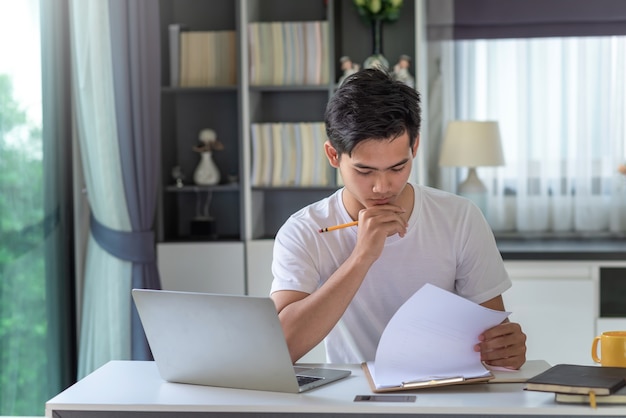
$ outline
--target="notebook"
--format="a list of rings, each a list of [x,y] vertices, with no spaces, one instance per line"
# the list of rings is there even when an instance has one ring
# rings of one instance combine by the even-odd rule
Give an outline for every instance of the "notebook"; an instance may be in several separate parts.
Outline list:
[[[133,289],[132,294],[150,347],[160,375],[165,380],[171,382],[234,388],[296,393],[312,389],[343,378],[350,374],[350,370],[293,366],[273,301],[269,298],[245,296],[158,290]]]

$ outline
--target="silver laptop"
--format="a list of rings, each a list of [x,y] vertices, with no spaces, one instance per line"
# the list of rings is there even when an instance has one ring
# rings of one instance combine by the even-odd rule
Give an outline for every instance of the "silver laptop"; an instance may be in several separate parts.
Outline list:
[[[133,289],[132,294],[160,375],[165,380],[172,382],[257,390],[298,393],[344,378],[351,373],[347,370],[299,367],[292,364],[286,343],[273,301],[269,298],[158,290]]]

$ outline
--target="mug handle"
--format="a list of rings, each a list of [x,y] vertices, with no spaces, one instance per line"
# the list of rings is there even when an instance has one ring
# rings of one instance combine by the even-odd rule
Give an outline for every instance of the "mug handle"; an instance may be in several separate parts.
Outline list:
[[[601,359],[597,356],[597,349],[598,341],[599,343],[601,337],[600,336],[596,336],[593,341],[591,349],[591,354],[593,361],[597,363],[601,363]]]

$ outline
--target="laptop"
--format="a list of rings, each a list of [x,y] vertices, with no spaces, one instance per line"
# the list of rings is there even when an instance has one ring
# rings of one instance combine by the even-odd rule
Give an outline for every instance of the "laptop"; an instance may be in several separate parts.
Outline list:
[[[133,289],[132,294],[150,347],[160,375],[165,380],[171,382],[223,387],[294,393],[303,392],[343,378],[350,374],[350,370],[293,366],[273,301],[269,298],[246,296],[157,290]]]

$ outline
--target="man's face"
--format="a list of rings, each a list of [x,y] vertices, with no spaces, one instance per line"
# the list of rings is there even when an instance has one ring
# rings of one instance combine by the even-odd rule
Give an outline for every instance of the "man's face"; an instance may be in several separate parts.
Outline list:
[[[407,132],[393,140],[370,140],[362,142],[354,148],[351,156],[343,154],[340,159],[328,157],[332,166],[339,168],[345,186],[344,195],[344,203],[351,216],[355,216],[360,209],[382,204],[395,203],[406,185],[411,172],[412,162],[417,150],[418,140],[412,149]]]

